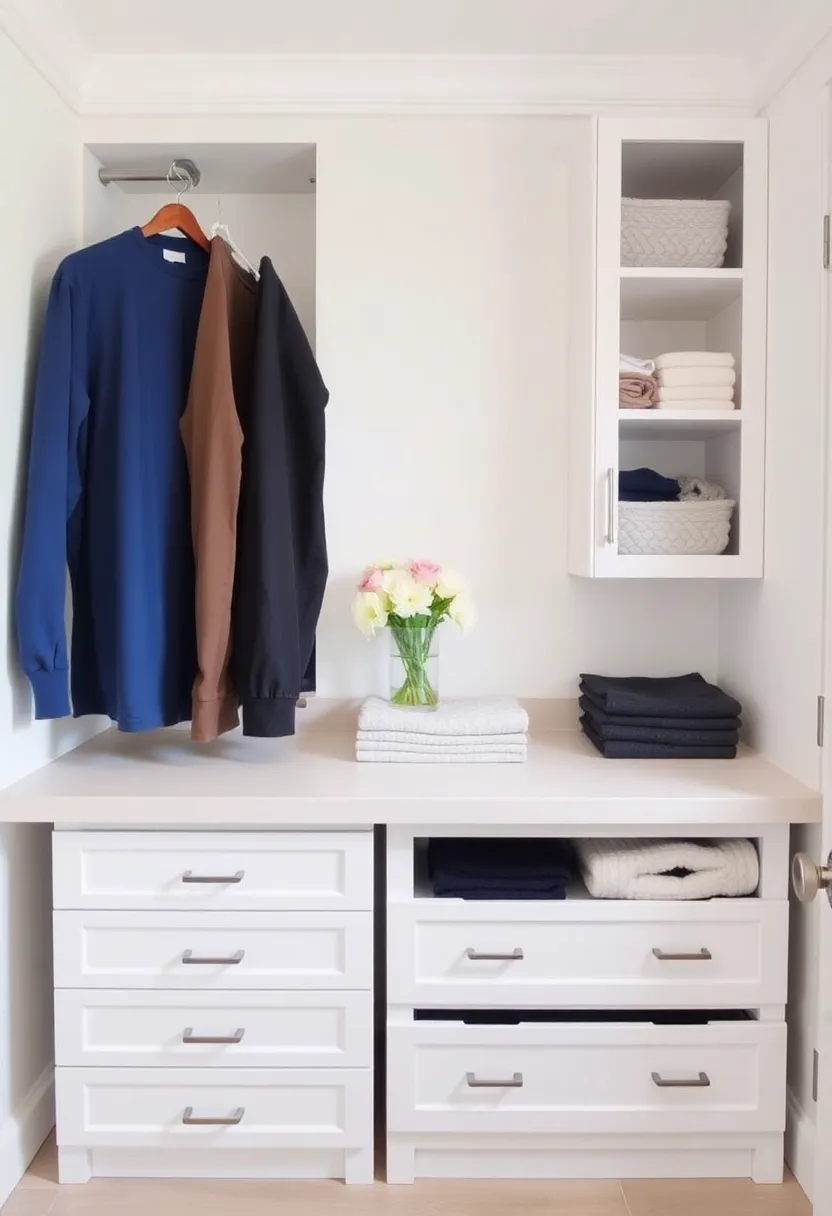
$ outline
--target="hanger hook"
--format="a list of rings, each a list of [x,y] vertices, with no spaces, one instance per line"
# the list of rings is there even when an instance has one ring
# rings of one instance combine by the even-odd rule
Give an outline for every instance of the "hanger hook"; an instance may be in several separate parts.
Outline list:
[[[176,189],[176,203],[179,204],[183,195],[191,189],[193,183],[190,174],[180,165],[175,161],[171,163],[166,176],[169,185]],[[178,186],[174,186],[174,181],[179,182]]]

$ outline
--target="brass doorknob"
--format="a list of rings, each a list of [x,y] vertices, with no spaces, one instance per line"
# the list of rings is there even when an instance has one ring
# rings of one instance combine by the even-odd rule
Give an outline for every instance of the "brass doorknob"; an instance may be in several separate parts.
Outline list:
[[[795,895],[801,903],[809,903],[813,900],[820,890],[826,891],[828,900],[832,906],[832,852],[830,852],[825,865],[816,865],[808,854],[802,853],[795,854],[792,863],[792,883]]]

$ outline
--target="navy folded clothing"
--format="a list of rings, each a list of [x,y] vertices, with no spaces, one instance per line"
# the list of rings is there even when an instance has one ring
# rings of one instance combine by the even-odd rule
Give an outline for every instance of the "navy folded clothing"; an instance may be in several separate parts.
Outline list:
[[[594,729],[590,720],[584,716],[581,720],[581,726],[584,734],[605,758],[616,759],[722,759],[729,760],[736,758],[737,746],[687,746],[602,739]]]
[[[698,673],[691,673],[684,676],[665,678],[631,677],[607,677],[581,673],[582,688],[606,713],[623,716],[650,716],[684,718],[715,718],[738,717],[742,712],[741,704],[716,686],[710,684]]]
[[[709,718],[693,718],[608,714],[582,682],[579,704],[582,711],[590,717],[598,725],[634,727],[639,726],[653,728],[711,731],[715,732],[737,730],[741,727],[743,721],[739,717]]]
[[[690,728],[686,725],[670,728],[658,724],[656,720],[649,726],[640,726],[623,719],[623,724],[600,721],[592,712],[586,711],[581,721],[586,718],[599,737],[606,741],[628,741],[688,746],[692,745],[705,746],[736,746],[739,742],[739,733],[736,723],[733,729],[719,730]]]
[[[519,887],[535,881],[567,883],[574,871],[573,855],[567,843],[552,839],[522,838],[474,838],[435,837],[430,839],[428,850],[428,870],[431,878],[444,880],[450,877],[480,880],[482,886],[490,885],[491,880],[504,883],[515,881]]]
[[[640,468],[635,470],[622,470],[619,474],[618,485],[619,491],[618,496],[620,501],[678,501],[680,489],[678,480],[665,477],[648,468]]]

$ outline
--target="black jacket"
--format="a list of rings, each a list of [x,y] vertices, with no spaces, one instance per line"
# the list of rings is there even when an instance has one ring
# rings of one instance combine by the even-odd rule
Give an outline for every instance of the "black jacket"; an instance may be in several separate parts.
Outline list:
[[[269,258],[261,260],[256,323],[253,384],[250,400],[240,403],[240,422],[244,435],[232,627],[232,673],[242,709],[244,735],[271,737],[294,734],[295,705],[301,692],[315,690],[314,639],[328,572],[323,507],[325,448],[325,408],[329,396],[302,325]]]

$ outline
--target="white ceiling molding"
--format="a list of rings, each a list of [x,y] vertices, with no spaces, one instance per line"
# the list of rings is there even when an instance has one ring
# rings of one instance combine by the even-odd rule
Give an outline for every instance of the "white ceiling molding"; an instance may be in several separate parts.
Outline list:
[[[751,61],[751,74],[754,85],[754,100],[757,111],[765,108],[824,39],[832,34],[832,7],[829,0],[813,0],[811,11],[791,20],[782,37],[769,47],[768,53]]]
[[[18,48],[72,109],[80,113],[82,84],[88,75],[91,56],[74,26],[61,6],[50,3],[42,8],[31,0],[0,0],[0,30],[5,31]]]

